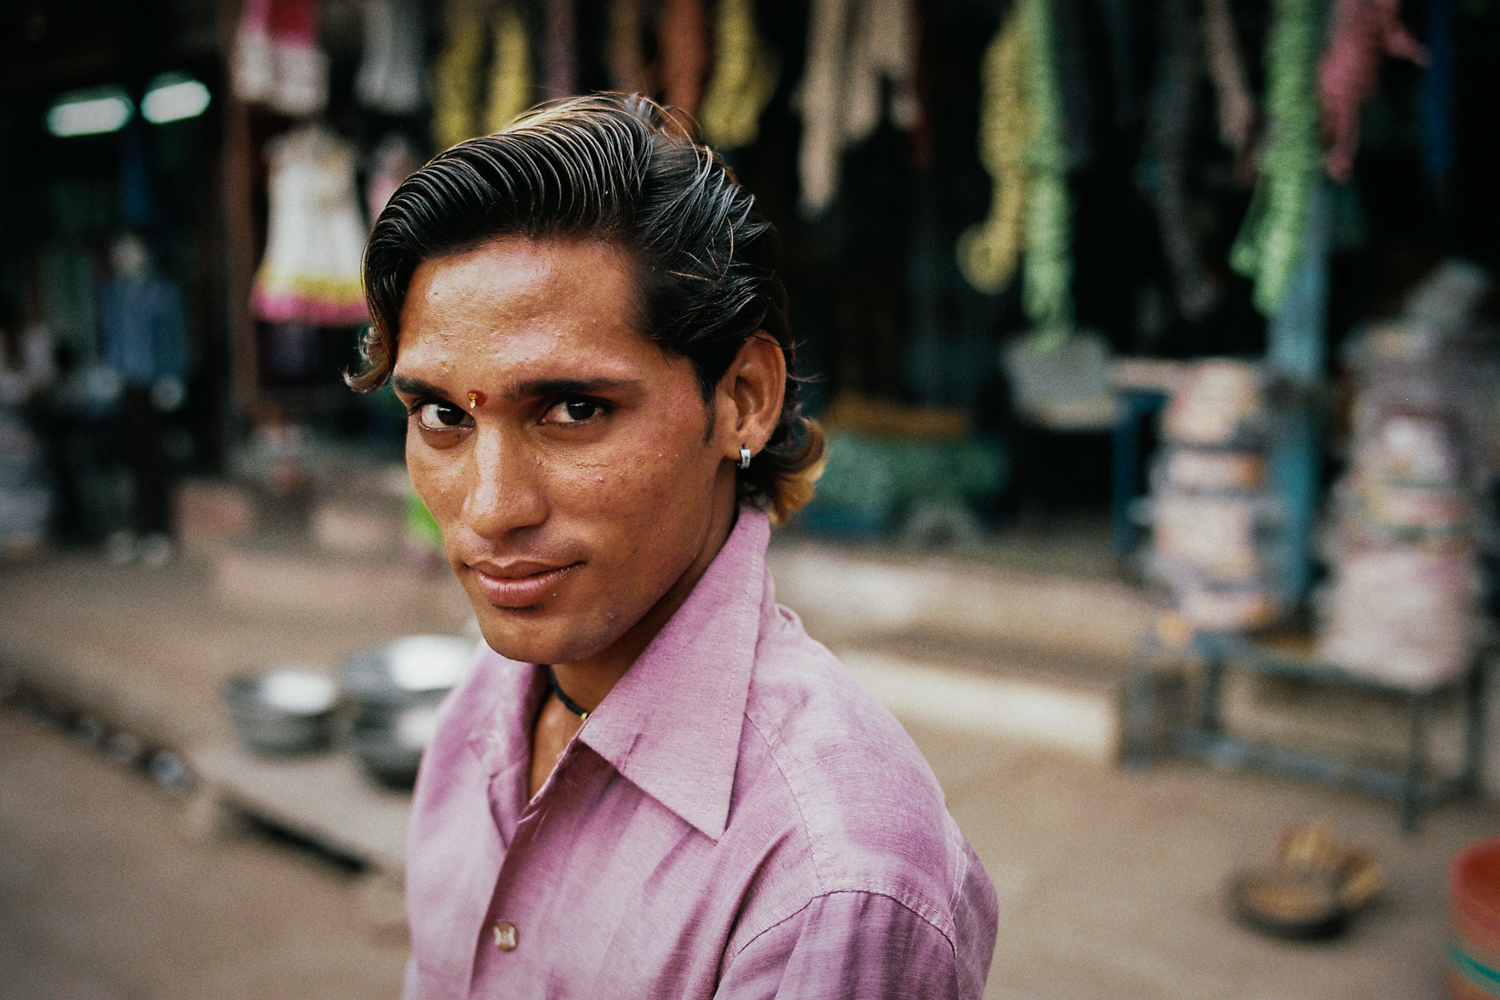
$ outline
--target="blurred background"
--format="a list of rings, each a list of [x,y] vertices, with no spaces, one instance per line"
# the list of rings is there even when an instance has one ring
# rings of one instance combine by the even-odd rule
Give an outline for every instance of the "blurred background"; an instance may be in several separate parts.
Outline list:
[[[810,410],[828,426],[832,448],[816,500],[772,542],[778,594],[918,738],[999,892],[1003,924],[988,996],[1500,996],[1500,908],[1483,862],[1448,869],[1458,849],[1498,832],[1500,703],[1485,684],[1500,598],[1500,352],[1497,317],[1500,12],[1487,0],[478,0],[10,0],[0,13],[0,701],[0,997],[395,996],[406,955],[400,884],[409,785],[441,696],[461,674],[478,631],[401,463],[405,413],[388,390],[359,397],[342,384],[366,322],[358,264],[368,227],[400,181],[438,150],[504,126],[537,101],[596,90],[643,91],[668,104],[730,164],[777,228]],[[1276,934],[1329,937],[1319,948],[1286,945]]]

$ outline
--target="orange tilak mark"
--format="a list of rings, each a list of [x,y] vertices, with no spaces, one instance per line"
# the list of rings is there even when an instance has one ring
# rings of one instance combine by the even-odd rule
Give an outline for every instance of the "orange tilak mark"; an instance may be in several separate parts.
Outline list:
[[[483,392],[475,390],[470,390],[467,395],[471,410],[485,404],[487,398]]]

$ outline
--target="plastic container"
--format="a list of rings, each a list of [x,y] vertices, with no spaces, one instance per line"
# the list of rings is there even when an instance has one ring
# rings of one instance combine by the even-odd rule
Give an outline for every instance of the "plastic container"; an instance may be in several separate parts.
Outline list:
[[[1456,1000],[1500,997],[1500,837],[1474,843],[1457,854],[1450,868],[1449,876],[1451,933],[1445,983],[1448,994]]]

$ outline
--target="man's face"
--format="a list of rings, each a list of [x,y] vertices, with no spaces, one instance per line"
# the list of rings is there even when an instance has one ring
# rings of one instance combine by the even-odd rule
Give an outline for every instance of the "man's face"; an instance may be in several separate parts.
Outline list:
[[[393,385],[410,412],[406,452],[411,481],[443,530],[447,555],[475,608],[490,647],[515,660],[556,664],[574,663],[602,653],[643,617],[706,549],[714,504],[725,496],[723,444],[705,440],[708,415],[691,362],[658,349],[635,326],[636,283],[627,256],[601,242],[505,238],[463,254],[422,262],[411,279],[401,318]]]

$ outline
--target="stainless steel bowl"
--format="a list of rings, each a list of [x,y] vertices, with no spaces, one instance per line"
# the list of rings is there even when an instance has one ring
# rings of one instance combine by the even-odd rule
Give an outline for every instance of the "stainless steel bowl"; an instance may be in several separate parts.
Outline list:
[[[225,686],[223,694],[235,731],[242,744],[253,753],[265,756],[291,755],[320,749],[329,745],[338,689],[330,679],[317,671],[298,666],[286,666],[231,679]]]

